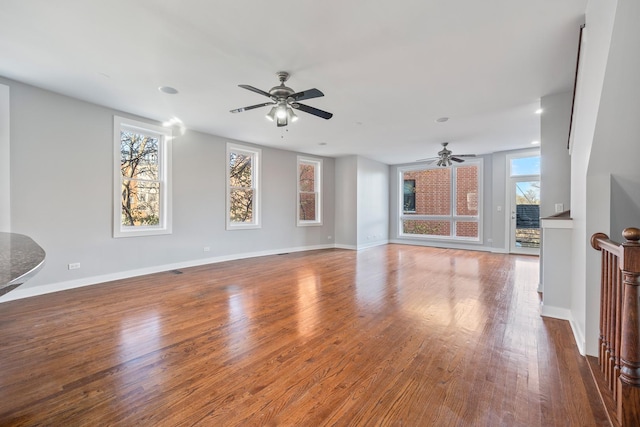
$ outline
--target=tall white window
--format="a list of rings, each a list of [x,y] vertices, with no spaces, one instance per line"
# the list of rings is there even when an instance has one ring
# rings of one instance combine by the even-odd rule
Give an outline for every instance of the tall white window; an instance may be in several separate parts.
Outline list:
[[[400,213],[399,235],[407,237],[459,240],[481,242],[481,201],[482,161],[479,159],[448,167],[427,167],[413,166],[399,169]]]
[[[260,215],[260,165],[261,149],[249,147],[228,143],[227,148],[226,166],[227,198],[227,230],[261,228]]]
[[[171,130],[163,127],[115,116],[114,117],[114,237],[128,237],[171,233],[171,148],[169,142],[173,136]]]
[[[297,162],[297,226],[322,225],[322,199],[321,195],[322,183],[322,160],[318,159],[308,158],[299,156]]]

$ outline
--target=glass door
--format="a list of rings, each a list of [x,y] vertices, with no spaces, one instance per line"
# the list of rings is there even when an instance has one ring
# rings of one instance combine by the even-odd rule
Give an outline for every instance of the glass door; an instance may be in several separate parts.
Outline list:
[[[540,183],[539,179],[518,178],[512,178],[511,205],[510,217],[511,221],[510,252],[514,253],[531,254],[539,255],[541,234],[540,223]]]

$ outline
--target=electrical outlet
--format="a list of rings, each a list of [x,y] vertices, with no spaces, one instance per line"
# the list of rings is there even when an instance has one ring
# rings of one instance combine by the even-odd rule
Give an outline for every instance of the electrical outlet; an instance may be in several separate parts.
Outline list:
[[[208,252],[210,251],[210,247],[207,246],[203,248],[203,252]]]
[[[564,207],[563,203],[556,203],[555,206],[555,211],[556,213],[560,213],[564,211]]]
[[[332,236],[330,235],[326,237],[328,238],[326,239],[331,240],[332,238]]]
[[[80,269],[81,265],[80,263],[71,263],[69,264],[68,265],[68,269],[71,270]]]

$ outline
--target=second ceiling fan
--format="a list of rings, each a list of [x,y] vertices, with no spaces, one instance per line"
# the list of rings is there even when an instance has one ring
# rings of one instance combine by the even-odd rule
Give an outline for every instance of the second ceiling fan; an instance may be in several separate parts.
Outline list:
[[[329,120],[333,114],[301,103],[298,101],[325,96],[322,92],[315,88],[299,92],[296,92],[292,89],[284,85],[290,76],[288,72],[281,71],[276,74],[280,81],[280,85],[273,87],[267,92],[249,85],[242,84],[238,86],[267,97],[272,101],[250,106],[230,110],[231,113],[237,113],[267,106],[273,106],[266,117],[272,121],[276,122],[278,127],[287,126],[289,122],[293,122],[297,120],[297,116],[293,109],[308,113]]]
[[[426,161],[427,165],[433,163],[437,161],[437,166],[443,166],[441,167],[451,166],[453,161],[459,163],[465,162],[465,158],[472,158],[477,156],[473,154],[455,155],[454,156],[451,150],[447,149],[448,142],[442,142],[441,144],[443,148],[436,154],[439,156],[430,158],[420,159],[416,161]]]

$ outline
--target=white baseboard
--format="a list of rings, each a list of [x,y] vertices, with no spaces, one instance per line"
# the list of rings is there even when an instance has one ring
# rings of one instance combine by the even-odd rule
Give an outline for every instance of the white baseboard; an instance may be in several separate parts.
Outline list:
[[[369,242],[371,243],[362,244],[357,246],[357,250],[360,250],[364,249],[379,246],[386,245],[390,242],[387,240],[381,240],[383,241]]]
[[[571,328],[573,332],[575,341],[579,351],[582,356],[586,355],[586,342],[584,336],[584,332],[580,328],[578,324],[572,319],[570,321]]]
[[[540,314],[545,317],[549,317],[563,320],[572,321],[572,315],[570,310],[566,308],[544,305],[542,302],[540,305],[541,309],[540,310]]]
[[[176,263],[160,265],[156,266],[101,275],[82,278],[80,279],[24,288],[19,287],[1,297],[0,303],[67,290],[123,279],[172,270],[222,262],[242,259],[296,252],[335,248],[338,245],[330,244],[320,245],[277,249],[264,251],[227,255],[218,257],[206,258]]]
[[[571,310],[566,308],[550,306],[545,306],[542,302],[540,305],[540,314],[545,317],[555,318],[568,321],[572,330],[576,344],[581,355],[585,356],[585,345],[584,334],[577,323],[574,321]]]
[[[390,239],[388,243],[430,247],[440,248],[447,249],[454,249],[476,251],[491,252],[492,248],[476,244],[453,243],[449,242],[427,241],[415,239]]]
[[[354,250],[358,250],[357,246],[353,245],[335,244],[334,247],[340,249]]]

